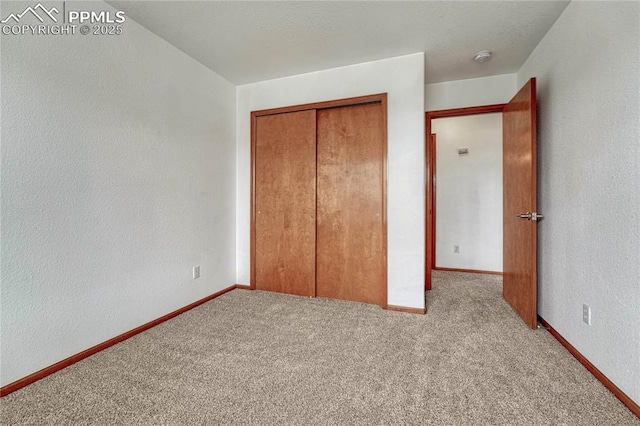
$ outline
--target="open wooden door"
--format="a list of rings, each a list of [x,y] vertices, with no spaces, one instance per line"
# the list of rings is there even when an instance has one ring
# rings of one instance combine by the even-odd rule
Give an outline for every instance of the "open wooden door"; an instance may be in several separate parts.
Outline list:
[[[537,213],[536,111],[536,82],[534,78],[527,82],[503,110],[503,268],[503,297],[531,328],[537,328],[537,220],[542,216]]]

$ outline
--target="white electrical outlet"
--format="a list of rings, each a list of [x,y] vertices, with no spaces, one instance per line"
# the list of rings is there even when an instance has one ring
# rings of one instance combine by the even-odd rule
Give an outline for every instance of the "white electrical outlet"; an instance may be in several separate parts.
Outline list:
[[[200,266],[198,265],[193,267],[193,279],[196,279],[200,277]]]
[[[585,304],[583,304],[583,322],[587,324],[587,325],[591,325],[591,310],[589,305]]]
[[[456,253],[460,253],[460,246],[458,245],[454,245],[453,248],[453,252]]]

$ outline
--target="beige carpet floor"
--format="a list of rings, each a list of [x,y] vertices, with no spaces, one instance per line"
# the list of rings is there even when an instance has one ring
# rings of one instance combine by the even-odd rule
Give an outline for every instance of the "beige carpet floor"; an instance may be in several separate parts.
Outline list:
[[[500,277],[442,272],[436,274],[434,288],[427,296],[429,312],[426,316],[387,311],[374,306],[324,299],[314,299],[238,289],[1,399],[1,424],[74,425],[157,425],[222,424],[361,425],[418,424],[449,425],[640,425],[638,420],[545,330],[529,330],[502,300]]]

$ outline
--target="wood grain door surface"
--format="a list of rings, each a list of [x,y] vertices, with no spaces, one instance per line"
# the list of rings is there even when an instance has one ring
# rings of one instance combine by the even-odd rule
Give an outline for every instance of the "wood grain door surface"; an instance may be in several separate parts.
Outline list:
[[[256,136],[255,157],[255,282],[256,289],[315,297],[316,232],[316,110],[308,110],[256,117],[255,127]]]
[[[536,79],[531,79],[503,109],[503,218],[504,223],[503,246],[503,297],[531,328],[536,328],[537,324],[537,220],[520,216],[537,212],[536,114]]]
[[[384,245],[383,163],[385,146],[385,136],[383,108],[380,103],[374,103],[319,110],[317,112],[317,227],[316,280],[317,296],[383,305],[386,282],[386,255]]]

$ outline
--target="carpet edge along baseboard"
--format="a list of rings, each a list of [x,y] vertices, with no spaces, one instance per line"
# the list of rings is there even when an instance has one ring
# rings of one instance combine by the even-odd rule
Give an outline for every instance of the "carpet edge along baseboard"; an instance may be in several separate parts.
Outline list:
[[[426,314],[426,308],[416,308],[403,306],[393,305],[387,305],[386,309],[391,311],[395,311],[408,313],[417,314]]]
[[[619,388],[603,373],[597,368],[556,330],[545,320],[542,317],[538,316],[539,321],[552,335],[559,342],[597,379],[610,391],[635,415],[640,418],[640,406],[627,395]]]
[[[0,397],[3,397],[44,378],[84,359],[151,328],[161,323],[166,321],[237,288],[246,290],[248,286],[235,284],[170,313],[142,325],[108,340],[62,360],[11,383],[0,388]]]

